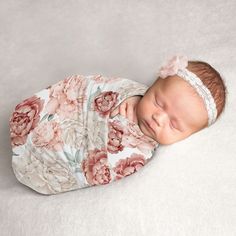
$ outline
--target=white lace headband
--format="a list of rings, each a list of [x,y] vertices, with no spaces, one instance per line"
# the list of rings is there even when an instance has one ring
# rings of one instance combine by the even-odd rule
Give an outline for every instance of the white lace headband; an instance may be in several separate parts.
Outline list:
[[[169,76],[177,75],[192,85],[196,90],[198,94],[202,97],[206,107],[208,114],[208,126],[212,125],[216,120],[217,116],[217,111],[215,102],[213,97],[211,93],[208,88],[204,85],[199,77],[195,74],[190,71],[186,68],[188,64],[188,60],[186,56],[174,56],[166,65],[161,67],[159,71],[159,77],[163,79]]]

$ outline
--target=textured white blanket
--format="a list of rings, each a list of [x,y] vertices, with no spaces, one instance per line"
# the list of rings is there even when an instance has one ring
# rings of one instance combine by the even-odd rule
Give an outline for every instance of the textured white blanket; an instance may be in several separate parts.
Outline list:
[[[232,0],[224,1],[220,0],[160,1],[155,0],[143,1],[131,0],[127,1],[103,0],[65,0],[57,1],[1,0],[0,5],[0,43],[1,47],[0,60],[0,193],[0,236],[158,236],[236,236],[236,78],[236,48],[235,44],[236,34],[236,2]],[[18,182],[11,168],[12,152],[10,143],[8,121],[14,105],[43,88],[71,74],[92,74],[117,75],[127,77],[147,85],[152,83],[159,67],[165,59],[178,52],[183,52],[193,59],[207,61],[225,75],[229,93],[227,107],[222,117],[211,127],[195,134],[187,139],[172,145],[158,147],[151,161],[136,173],[119,181],[115,181],[110,184],[91,187],[49,196],[40,194]]]

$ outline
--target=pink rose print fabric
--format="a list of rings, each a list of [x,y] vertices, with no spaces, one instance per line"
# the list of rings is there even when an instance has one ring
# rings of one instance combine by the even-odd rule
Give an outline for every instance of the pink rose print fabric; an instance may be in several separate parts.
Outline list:
[[[109,117],[110,112],[124,100],[131,96],[144,95],[148,88],[146,85],[125,78],[107,77],[100,75],[74,75],[68,77],[22,101],[16,106],[9,120],[10,134],[12,149],[12,167],[16,177],[21,183],[42,194],[55,194],[98,185],[105,185],[133,174],[145,165],[153,156],[155,150],[159,144],[154,140],[143,134],[136,123],[131,122],[120,114],[112,118]]]
[[[10,124],[11,130],[10,128],[11,142],[13,147],[25,144],[27,136],[30,132],[32,130],[35,128],[39,121],[40,116],[39,116],[44,104],[44,100],[41,100],[38,96],[34,96],[30,98],[25,100],[21,103],[15,107],[15,110],[11,117]]]

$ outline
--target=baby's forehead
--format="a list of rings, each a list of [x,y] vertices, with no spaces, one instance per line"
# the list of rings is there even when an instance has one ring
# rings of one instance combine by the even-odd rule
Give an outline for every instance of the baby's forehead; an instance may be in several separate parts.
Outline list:
[[[154,86],[154,90],[158,91],[166,95],[166,96],[171,95],[176,95],[183,94],[187,97],[191,96],[192,97],[199,97],[199,96],[195,89],[187,82],[181,78],[177,76],[170,76],[164,79],[160,78],[156,80],[156,82],[152,85]]]
[[[158,82],[154,84],[154,88],[153,90],[156,98],[164,105],[169,109],[172,110],[176,110],[176,112],[181,111],[190,110],[197,106],[202,106],[202,99],[198,94],[194,88],[187,82],[184,80],[180,78],[172,77],[173,78],[160,79],[160,81],[155,81]]]

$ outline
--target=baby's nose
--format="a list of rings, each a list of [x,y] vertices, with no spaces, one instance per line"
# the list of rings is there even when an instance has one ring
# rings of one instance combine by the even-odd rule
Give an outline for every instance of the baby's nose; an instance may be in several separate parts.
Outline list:
[[[159,126],[163,126],[167,120],[168,116],[167,113],[162,111],[163,112],[158,112],[158,114],[156,113],[153,114],[153,118],[156,122],[158,125]]]

